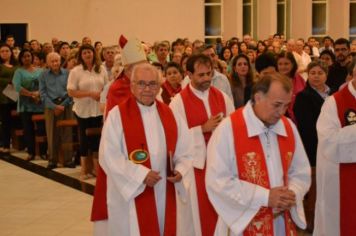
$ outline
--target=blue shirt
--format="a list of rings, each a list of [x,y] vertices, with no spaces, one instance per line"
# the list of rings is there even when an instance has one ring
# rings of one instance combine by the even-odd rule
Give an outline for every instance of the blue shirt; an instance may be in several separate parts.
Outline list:
[[[65,69],[61,68],[58,74],[54,73],[49,69],[44,70],[39,79],[39,88],[40,96],[45,108],[54,109],[56,105],[67,106],[72,103],[72,99],[68,96],[67,91],[67,84],[69,72]]]

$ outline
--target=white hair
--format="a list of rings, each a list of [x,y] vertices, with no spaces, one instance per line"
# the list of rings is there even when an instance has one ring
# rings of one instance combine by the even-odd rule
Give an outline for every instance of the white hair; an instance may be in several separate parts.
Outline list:
[[[59,59],[62,57],[56,52],[51,52],[47,54],[46,59],[47,64],[49,60],[53,58],[58,58]]]
[[[162,77],[157,68],[147,62],[143,62],[141,63],[135,64],[133,67],[130,79],[132,81],[136,78],[136,74],[138,70],[147,70],[153,72],[155,76],[157,81],[161,84],[162,82]]]

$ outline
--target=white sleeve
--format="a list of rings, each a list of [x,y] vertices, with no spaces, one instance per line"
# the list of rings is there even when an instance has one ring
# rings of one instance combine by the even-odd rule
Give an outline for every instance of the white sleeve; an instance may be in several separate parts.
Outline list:
[[[234,108],[233,100],[225,94],[223,92],[224,100],[225,100],[226,112],[227,114],[226,115],[227,117],[232,113],[235,111],[235,106]]]
[[[69,73],[69,74],[67,82],[67,90],[78,90],[78,82],[77,67],[73,68]]]
[[[303,201],[305,195],[309,190],[311,183],[311,170],[309,162],[300,137],[296,127],[292,121],[288,119],[288,120],[291,125],[293,129],[294,136],[295,142],[295,151],[291,165],[288,171],[288,188],[293,191],[296,195],[296,206],[292,207],[291,211],[291,215],[293,220],[300,228],[305,229],[306,225],[304,210]]]
[[[209,199],[214,207],[218,214],[234,233],[234,234],[238,235],[243,232],[243,231],[262,206],[268,206],[269,189],[238,179],[238,175],[231,123],[231,119],[228,118],[223,121],[214,132],[208,144],[208,150],[206,176],[206,187]]]
[[[193,149],[193,166],[200,169],[203,169],[205,165],[206,155],[206,145],[203,133],[201,126],[195,126],[197,127],[192,127],[189,129],[190,135],[191,136],[193,141],[192,142],[194,146]],[[182,118],[183,120],[187,121],[187,119],[185,111],[183,102],[181,97],[178,93],[172,100],[169,106],[170,106],[174,113],[179,114]]]
[[[99,156],[100,154],[99,162],[106,174],[108,178],[110,178],[116,188],[122,195],[126,201],[130,201],[143,192],[145,186],[143,182],[146,176],[150,170],[142,165],[134,164],[132,161],[128,160],[128,156],[122,128],[120,113],[118,107],[114,107],[109,113],[105,123],[104,124],[100,143]]]
[[[342,128],[339,120],[337,111],[336,102],[333,96],[329,96],[323,105],[317,123],[318,141],[319,145],[318,149],[325,158],[335,163],[352,163],[356,162],[356,124],[343,127]]]

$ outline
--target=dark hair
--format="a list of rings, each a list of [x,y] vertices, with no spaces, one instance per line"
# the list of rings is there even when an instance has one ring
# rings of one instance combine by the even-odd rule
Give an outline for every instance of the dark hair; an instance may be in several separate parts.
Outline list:
[[[184,76],[184,72],[181,66],[178,64],[174,62],[170,62],[165,66],[164,71],[165,75],[168,69],[173,67],[177,69],[182,76],[182,77]]]
[[[267,47],[264,41],[260,40],[257,42],[257,44],[256,49],[257,47],[257,53],[264,53],[267,51]],[[259,52],[259,48],[258,50],[259,47],[259,44],[262,44],[264,46],[264,50],[261,52]]]
[[[333,42],[333,39],[329,36],[325,36],[324,38],[323,36],[322,43],[326,42],[324,41],[327,40],[327,39]]]
[[[266,52],[264,53],[259,55],[256,59],[255,64],[255,68],[258,73],[259,73],[263,70],[267,68],[272,66],[277,70],[276,60],[273,53]]]
[[[157,62],[153,62],[152,65],[158,69],[159,68],[162,72],[164,69],[164,67],[161,63]]]
[[[336,57],[335,59],[335,54],[330,50],[326,49],[324,50],[320,53],[319,59],[320,58],[321,58],[322,55],[326,54],[330,56],[332,60],[333,63],[335,63]]]
[[[230,48],[226,46],[222,48],[220,54],[219,55],[219,59],[224,60],[225,62],[224,54],[225,50],[229,50],[230,52],[230,56],[229,60],[231,60],[232,56],[232,53]]]
[[[103,44],[102,43],[101,41],[97,41],[94,43],[94,47],[95,47],[99,44]]]
[[[291,80],[287,78],[283,75],[279,73],[274,73],[266,75],[263,76],[253,85],[251,93],[251,100],[253,104],[255,102],[254,97],[255,93],[262,92],[263,94],[267,94],[269,90],[271,85],[273,82],[277,82],[281,83],[284,90],[288,93],[292,91],[293,86]]]
[[[79,48],[78,57],[78,64],[81,64],[86,71],[88,69],[84,62],[82,58],[82,52],[85,50],[91,50],[93,53],[93,59],[92,63],[94,68],[94,70],[96,73],[100,73],[101,66],[100,61],[97,56],[97,55],[93,46],[89,44],[84,44]]]
[[[254,81],[253,76],[253,72],[251,66],[250,61],[247,55],[243,54],[236,55],[233,59],[231,66],[232,66],[231,77],[230,82],[231,80],[231,85],[241,87],[242,85],[241,81],[238,76],[238,75],[235,71],[235,67],[237,62],[240,58],[244,58],[247,62],[248,66],[248,73],[246,77],[246,86],[248,86],[252,85]]]
[[[191,55],[193,56],[189,57],[186,65],[187,71],[188,71],[194,74],[195,70],[194,66],[197,64],[201,64],[205,65],[210,66],[213,71],[213,67],[214,69],[213,63],[209,57],[203,54],[198,54],[194,55]]]
[[[9,45],[5,44],[1,44],[0,46],[0,50],[3,47],[7,47],[10,51],[11,55],[10,56],[10,62],[9,60],[10,65],[16,66],[17,64],[18,66],[18,62],[14,56],[13,51]],[[0,64],[2,64],[6,61],[3,61],[3,60],[0,56]]]
[[[313,61],[309,63],[307,67],[307,72],[309,73],[311,69],[313,69],[315,67],[319,67],[324,71],[327,76],[328,72],[328,67],[324,62],[320,61]]]
[[[6,40],[10,38],[15,38],[14,35],[10,34],[6,36]]]
[[[60,43],[58,49],[58,53],[62,48],[63,46],[68,45],[70,47],[69,43],[65,41],[64,41]]]
[[[334,43],[334,48],[336,44],[337,45],[341,45],[346,44],[348,49],[350,48],[350,44],[349,40],[348,40],[344,38],[338,38]]]
[[[20,66],[24,66],[23,65],[22,59],[24,55],[26,52],[30,53],[31,57],[31,63],[32,63],[34,59],[33,55],[31,51],[27,49],[23,49],[19,54],[18,60],[20,65]]]
[[[296,61],[292,53],[290,52],[282,51],[282,52],[278,54],[276,58],[277,64],[277,71],[278,69],[278,61],[282,58],[288,59],[291,63],[292,64],[292,68],[288,75],[287,76],[291,78],[293,78],[295,75],[298,68],[297,62]]]

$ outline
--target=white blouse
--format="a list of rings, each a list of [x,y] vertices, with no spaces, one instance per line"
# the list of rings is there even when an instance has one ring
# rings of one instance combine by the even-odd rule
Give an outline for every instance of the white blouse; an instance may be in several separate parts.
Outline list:
[[[108,81],[108,77],[106,69],[101,65],[99,74],[93,71],[85,70],[82,65],[78,65],[71,70],[69,74],[67,88],[69,90],[97,91],[101,92],[103,90],[104,86]],[[84,118],[95,117],[103,115],[100,109],[100,102],[95,100],[90,97],[85,97],[81,98],[73,98],[74,101],[73,110],[78,117]]]

